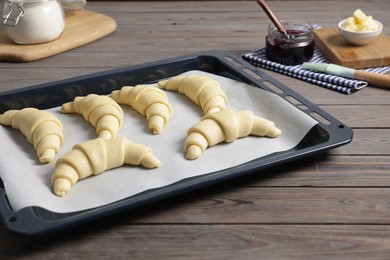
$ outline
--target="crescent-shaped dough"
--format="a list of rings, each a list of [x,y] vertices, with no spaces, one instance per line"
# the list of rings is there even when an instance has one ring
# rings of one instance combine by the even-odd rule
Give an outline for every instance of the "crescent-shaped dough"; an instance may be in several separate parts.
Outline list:
[[[54,193],[58,196],[64,196],[76,182],[90,176],[99,174],[107,170],[122,166],[123,164],[138,165],[148,168],[155,168],[160,166],[160,162],[153,154],[151,148],[141,144],[132,141],[124,137],[107,140],[97,138],[75,145],[71,151],[57,160],[54,173],[51,178],[53,185]]]
[[[253,112],[249,110],[234,111],[234,110],[228,109],[210,114],[204,116],[201,121],[194,125],[188,130],[186,139],[184,144],[184,148],[186,152],[186,158],[191,160],[199,157],[207,147],[210,147],[223,142],[232,142],[239,138],[250,135],[273,137],[277,137],[281,132],[272,121],[253,115]]]
[[[60,146],[63,142],[64,138],[63,131],[62,133],[63,127],[61,121],[55,116],[49,112],[30,107],[19,110],[9,110],[0,116],[0,124],[11,126],[16,129],[19,129],[26,137],[29,143],[33,145],[37,152],[37,154],[41,163],[47,163],[51,162],[55,155],[59,150]]]
[[[84,97],[76,97],[73,102],[69,102],[62,105],[61,110],[62,113],[75,113],[83,115],[84,119],[88,122],[92,124],[96,129],[98,136],[104,139],[109,139],[114,138],[116,134],[122,126],[123,122],[123,112],[121,108],[118,103],[114,101],[111,97],[102,95],[90,94]]]
[[[187,75],[185,76],[179,75],[166,80],[159,81],[158,84],[161,88],[168,90],[177,91],[185,95],[191,100],[201,107],[205,114],[207,114],[220,111],[225,109],[226,104],[227,100],[227,96],[222,89],[220,83],[216,80],[208,76],[204,75]]]
[[[172,108],[164,91],[158,88],[153,86],[142,85],[138,85],[134,87],[130,86],[124,86],[119,90],[113,91],[111,96],[117,103],[131,106],[135,110],[143,116],[145,116],[149,122],[149,129],[155,134],[160,134],[163,128],[169,121],[169,119],[172,113]]]

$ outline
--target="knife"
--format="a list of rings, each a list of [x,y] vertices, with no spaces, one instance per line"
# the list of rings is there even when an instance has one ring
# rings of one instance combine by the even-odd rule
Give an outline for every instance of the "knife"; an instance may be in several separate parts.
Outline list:
[[[366,81],[372,84],[382,87],[390,88],[390,75],[376,73],[360,70],[356,70],[351,68],[345,67],[339,65],[323,63],[312,63],[306,62],[302,64],[302,69],[313,70],[322,72],[334,75],[353,79]]]

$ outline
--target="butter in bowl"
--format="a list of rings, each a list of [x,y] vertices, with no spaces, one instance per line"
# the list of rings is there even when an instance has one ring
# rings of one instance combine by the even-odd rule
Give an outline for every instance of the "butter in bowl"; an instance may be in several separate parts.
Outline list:
[[[372,16],[367,16],[364,12],[358,9],[353,13],[353,16],[343,20],[338,23],[338,27],[339,31],[342,36],[349,44],[362,46],[370,44],[373,41],[382,33],[383,28],[383,24],[376,20],[374,20]]]

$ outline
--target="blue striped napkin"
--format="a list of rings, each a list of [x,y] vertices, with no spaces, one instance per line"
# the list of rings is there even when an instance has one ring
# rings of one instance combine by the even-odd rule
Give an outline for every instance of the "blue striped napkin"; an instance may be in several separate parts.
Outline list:
[[[363,88],[369,84],[365,81],[355,80],[337,76],[302,69],[301,65],[289,66],[267,60],[265,53],[265,48],[254,51],[248,52],[242,55],[242,58],[255,66],[259,67],[279,73],[305,81],[313,84],[339,92],[345,94],[350,94]],[[322,52],[317,48],[315,48],[314,55],[310,62],[317,63],[331,63]],[[390,66],[385,67],[381,67],[365,69],[364,70],[372,72],[384,74],[390,71]]]

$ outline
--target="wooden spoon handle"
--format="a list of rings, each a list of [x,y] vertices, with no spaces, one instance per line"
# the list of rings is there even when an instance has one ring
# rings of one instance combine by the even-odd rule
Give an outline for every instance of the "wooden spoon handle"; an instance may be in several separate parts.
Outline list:
[[[265,0],[257,0],[257,3],[262,7],[264,11],[271,20],[274,25],[275,25],[279,32],[281,32],[285,34],[287,34],[287,32],[283,26],[280,22],[279,20],[268,6]]]
[[[356,70],[355,73],[355,79],[358,79],[363,80],[378,86],[381,87],[390,88],[390,75],[374,73],[366,71],[358,70]]]

